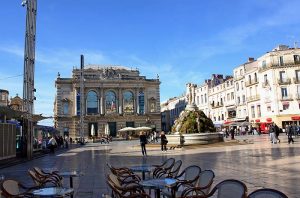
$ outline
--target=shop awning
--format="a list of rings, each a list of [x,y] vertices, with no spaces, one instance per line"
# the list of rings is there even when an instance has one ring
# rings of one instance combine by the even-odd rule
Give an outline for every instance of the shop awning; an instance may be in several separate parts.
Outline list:
[[[300,120],[300,116],[292,116],[291,119],[294,120]]]

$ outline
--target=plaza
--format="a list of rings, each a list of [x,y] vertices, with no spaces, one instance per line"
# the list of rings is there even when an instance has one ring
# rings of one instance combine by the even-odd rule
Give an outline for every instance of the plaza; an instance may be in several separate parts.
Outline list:
[[[286,135],[282,133],[279,137],[282,143],[274,144],[270,143],[268,135],[254,136],[250,135],[246,136],[238,136],[235,141],[227,140],[223,143],[201,146],[185,147],[181,149],[177,149],[162,153],[160,149],[159,145],[148,145],[147,148],[148,157],[142,157],[139,142],[135,140],[129,141],[114,141],[109,144],[91,143],[81,146],[74,145],[71,149],[57,152],[54,156],[50,154],[37,159],[6,168],[0,169],[0,174],[2,174],[7,178],[13,178],[18,180],[25,184],[29,185],[31,181],[27,172],[30,169],[35,166],[42,168],[54,168],[60,171],[79,170],[85,174],[78,178],[74,178],[75,197],[100,197],[104,194],[109,194],[110,191],[106,184],[105,180],[106,174],[110,172],[105,163],[109,163],[115,167],[136,165],[143,164],[158,164],[170,157],[183,160],[183,165],[180,170],[190,165],[196,165],[200,166],[202,170],[210,169],[214,171],[216,176],[214,181],[213,186],[219,182],[226,179],[237,179],[242,181],[247,185],[249,193],[258,188],[273,188],[282,191],[292,198],[299,197],[300,190],[297,186],[300,181],[299,175],[300,171],[299,163],[300,161],[300,144],[297,137],[294,144],[288,144]],[[64,179],[64,186],[69,186],[69,179]]]

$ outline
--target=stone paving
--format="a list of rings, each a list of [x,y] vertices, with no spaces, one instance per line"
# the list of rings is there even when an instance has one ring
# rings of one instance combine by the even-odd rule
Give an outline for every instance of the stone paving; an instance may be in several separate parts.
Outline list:
[[[27,185],[33,184],[26,171],[34,166],[44,168],[55,168],[61,171],[76,170],[82,171],[85,174],[79,178],[74,178],[75,197],[102,197],[103,194],[110,193],[105,181],[105,176],[108,171],[106,164],[107,162],[115,166],[125,166],[138,165],[143,163],[154,164],[159,164],[167,158],[172,157],[183,160],[183,168],[193,164],[198,165],[203,169],[212,169],[215,173],[216,177],[213,185],[223,180],[232,178],[241,180],[248,186],[248,192],[252,192],[255,189],[265,187],[274,188],[282,191],[292,198],[300,197],[300,189],[298,186],[300,183],[300,138],[295,138],[295,144],[288,144],[286,135],[280,135],[281,143],[275,144],[271,144],[267,135],[255,136],[246,136],[236,137],[241,144],[235,141],[226,141],[226,143],[203,146],[194,146],[161,153],[159,146],[147,146],[148,157],[142,157],[140,149],[138,145],[138,141],[118,141],[108,144],[90,143],[84,146],[67,150],[59,153],[50,155],[11,167],[5,168],[0,170],[0,174],[4,174],[6,178],[13,178],[19,180]],[[69,185],[69,180],[65,178],[64,183],[65,187]]]

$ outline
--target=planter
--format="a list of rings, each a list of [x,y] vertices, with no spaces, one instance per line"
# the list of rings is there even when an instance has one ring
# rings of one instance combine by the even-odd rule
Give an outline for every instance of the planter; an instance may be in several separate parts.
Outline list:
[[[219,142],[223,142],[223,135],[220,133],[216,132],[214,133],[197,133],[191,134],[173,135],[166,135],[166,136],[168,140],[168,144],[173,145],[201,145],[215,143]]]

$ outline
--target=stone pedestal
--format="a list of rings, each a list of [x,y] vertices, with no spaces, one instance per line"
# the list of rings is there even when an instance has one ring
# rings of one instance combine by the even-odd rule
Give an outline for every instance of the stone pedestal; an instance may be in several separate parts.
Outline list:
[[[193,103],[191,104],[187,104],[186,108],[184,109],[190,111],[194,111],[198,109],[196,105]]]

